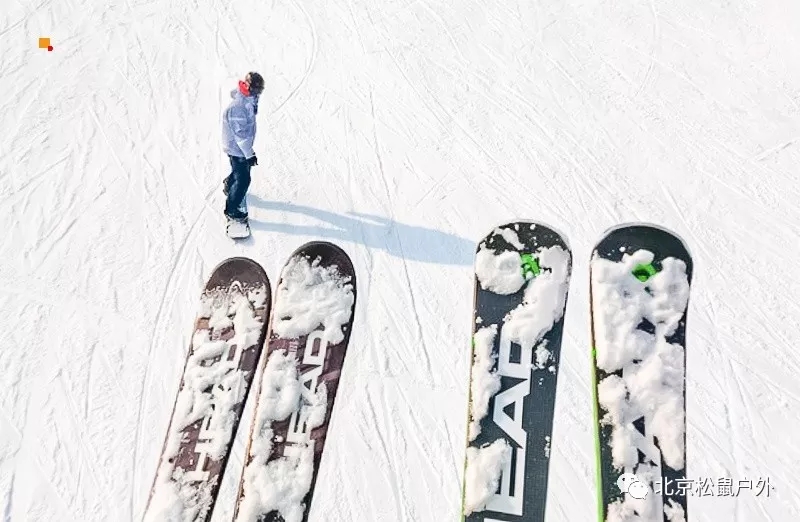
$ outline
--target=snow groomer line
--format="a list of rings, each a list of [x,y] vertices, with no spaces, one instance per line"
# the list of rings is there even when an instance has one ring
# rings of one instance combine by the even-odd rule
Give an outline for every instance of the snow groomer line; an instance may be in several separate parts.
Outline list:
[[[230,258],[215,268],[202,294],[193,338],[144,520],[209,522],[246,399],[257,372],[255,417],[250,422],[245,461],[241,473],[233,520],[237,522],[306,522],[351,332],[356,299],[356,274],[348,254],[331,243],[318,241],[305,244],[292,254],[282,270],[273,301],[269,279],[261,266],[248,258]],[[675,234],[652,224],[625,224],[607,231],[591,253],[590,272],[591,361],[595,435],[598,521],[686,522],[688,515],[685,491],[661,492],[653,483],[686,478],[685,324],[693,266],[687,247]],[[474,269],[474,303],[461,510],[461,522],[541,522],[545,520],[549,467],[555,399],[565,312],[572,269],[572,253],[564,235],[543,223],[518,221],[497,226],[477,244]]]

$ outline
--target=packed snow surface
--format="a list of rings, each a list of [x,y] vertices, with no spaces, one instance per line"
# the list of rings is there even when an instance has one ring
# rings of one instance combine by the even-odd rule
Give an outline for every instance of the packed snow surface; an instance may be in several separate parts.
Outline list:
[[[694,478],[770,481],[770,496],[745,488],[740,494],[691,497],[691,522],[800,520],[800,446],[796,442],[800,404],[800,274],[792,269],[800,255],[800,34],[800,2],[793,0],[706,2],[497,1],[295,0],[247,2],[139,0],[129,2],[0,0],[0,501],[0,520],[23,521],[139,522],[144,514],[197,311],[196,297],[214,266],[228,256],[247,255],[264,266],[276,290],[281,269],[293,250],[309,240],[331,240],[347,251],[356,267],[359,287],[348,357],[308,522],[349,520],[456,521],[461,509],[475,250],[485,231],[518,218],[544,221],[563,231],[575,255],[561,355],[551,455],[547,520],[585,521],[596,517],[588,307],[589,259],[592,246],[610,226],[629,221],[655,222],[683,236],[696,261],[687,332],[687,466]],[[248,208],[253,237],[235,242],[226,237],[221,184],[231,167],[220,145],[220,118],[236,80],[252,69],[264,75]],[[231,521],[239,473],[225,475],[213,522]],[[246,428],[235,438],[229,469],[242,469]],[[39,37],[50,37],[54,51],[36,48]]]

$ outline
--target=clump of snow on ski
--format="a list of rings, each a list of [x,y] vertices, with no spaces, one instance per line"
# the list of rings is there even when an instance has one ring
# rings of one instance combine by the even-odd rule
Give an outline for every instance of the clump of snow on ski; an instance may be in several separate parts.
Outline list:
[[[303,500],[310,488],[314,470],[314,441],[286,446],[284,455],[272,459],[273,442],[277,442],[272,427],[273,422],[286,420],[293,414],[298,414],[298,424],[306,423],[306,432],[323,425],[328,407],[326,386],[321,382],[313,392],[300,383],[296,353],[285,350],[274,350],[269,355],[262,375],[256,410],[256,418],[250,443],[249,456],[242,478],[242,491],[235,521],[255,522],[270,512],[277,511],[286,522],[301,522],[306,509]],[[337,266],[321,267],[319,258],[312,261],[298,254],[289,260],[283,270],[274,305],[272,332],[284,339],[295,339],[309,334],[320,326],[324,327],[324,335],[329,343],[336,344],[344,338],[343,326],[349,322],[355,297],[348,277],[340,275]]]
[[[487,414],[491,397],[499,391],[501,387],[500,377],[496,371],[492,371],[496,357],[492,352],[494,341],[497,331],[497,324],[479,329],[474,335],[474,348],[472,374],[470,389],[471,404],[470,413],[470,420],[468,430],[469,442],[473,441],[481,433],[480,422]]]
[[[667,340],[676,330],[688,304],[689,286],[685,262],[672,258],[663,259],[662,269],[643,283],[631,274],[637,266],[653,263],[654,254],[645,250],[639,250],[631,254],[625,254],[619,263],[595,256],[592,263],[592,286],[597,367],[607,373],[622,371],[622,375],[609,375],[598,383],[598,402],[606,412],[601,422],[612,427],[610,443],[613,465],[618,469],[632,469],[638,462],[638,433],[631,422],[644,415],[648,431],[658,440],[664,463],[676,470],[683,469],[685,462],[684,433],[685,428],[684,391],[684,348]],[[661,506],[656,504],[656,494],[640,500],[627,495],[624,501],[618,501],[608,507],[608,522],[628,521],[635,511],[640,515],[636,520],[661,520]],[[682,506],[670,503],[664,508],[670,520],[676,522],[684,519]],[[645,319],[656,329],[652,334],[637,328]],[[641,477],[643,481],[654,477]]]
[[[487,248],[481,248],[476,255],[476,274],[483,289],[502,295],[508,295],[516,292],[525,284],[525,279],[521,269],[522,260],[519,252],[511,251],[505,251],[498,254]]]
[[[669,522],[686,522],[685,513],[682,506],[676,503],[672,500],[668,499],[667,503],[664,507],[664,512]]]
[[[467,462],[465,478],[465,495],[464,514],[468,515],[475,511],[480,511],[484,509],[488,500],[497,489],[503,468],[509,464],[511,456],[511,446],[503,439],[499,439],[481,448],[468,447],[466,455]]]
[[[257,287],[248,289],[247,294],[248,300],[252,303],[254,307],[259,308],[265,306],[269,297],[266,286],[261,286]]]
[[[663,507],[659,501],[660,497],[650,493],[645,498],[639,499],[635,498],[631,495],[627,495],[625,501],[616,501],[608,506],[607,516],[605,522],[662,522],[665,514],[667,522],[685,522],[685,513],[682,507],[670,499],[667,499],[667,503]]]
[[[163,455],[154,486],[153,494],[144,521],[182,522],[205,519],[214,502],[211,493],[214,482],[174,466],[174,460],[180,451],[184,429],[202,419],[208,419],[202,428],[202,440],[197,441],[208,458],[218,460],[224,456],[232,439],[232,432],[235,422],[235,406],[243,400],[246,387],[246,373],[238,369],[238,359],[228,360],[225,356],[234,345],[241,351],[258,343],[263,323],[257,318],[253,305],[237,282],[227,291],[217,289],[201,296],[200,317],[208,317],[208,328],[196,330],[192,340],[192,350],[187,361]],[[212,330],[219,331],[233,326],[234,336],[227,340],[212,339]],[[264,286],[248,290],[248,294],[258,297],[263,294],[264,299],[256,302],[263,306],[266,298],[266,290]]]
[[[303,393],[304,388],[298,377],[296,356],[284,350],[275,350],[270,355],[262,377],[262,388],[256,413],[256,422],[250,452],[252,458],[245,468],[243,479],[243,496],[237,515],[237,520],[256,521],[263,515],[273,511],[279,512],[286,522],[298,522],[302,520],[305,509],[303,500],[311,484],[313,473],[313,444],[294,445],[290,454],[270,460],[274,437],[271,425],[273,421],[283,421],[299,411],[309,430],[321,425],[325,418],[327,403],[324,385],[319,386],[314,394]]]
[[[275,320],[272,327],[274,332],[283,338],[295,338],[310,333],[320,324],[324,326],[326,340],[333,345],[339,342],[345,337],[341,327],[349,321],[355,297],[352,291],[352,285],[347,284],[348,278],[342,278],[336,266],[322,267],[318,258],[310,262],[306,257],[298,255],[289,260],[282,273],[282,279],[277,291],[275,307]]]
[[[175,469],[166,480],[160,480],[162,473],[168,474],[171,470],[171,465],[164,463],[159,471],[159,482],[155,490],[143,522],[189,522],[206,519],[208,513],[212,506],[211,483],[199,483],[193,480],[179,468]]]
[[[482,289],[503,295],[516,294],[527,282],[521,304],[511,311],[503,320],[502,334],[525,350],[534,350],[534,368],[545,369],[553,356],[540,340],[564,315],[570,271],[570,253],[559,246],[540,248],[533,253],[541,270],[537,276],[527,280],[522,269],[522,253],[515,251],[495,251],[483,244],[476,254],[475,272]],[[493,369],[495,357],[492,353],[498,325],[487,325],[474,334],[474,348],[471,374],[468,437],[471,443],[480,433],[480,423],[487,414],[490,400],[501,388],[499,377]],[[466,480],[464,505],[465,515],[484,508],[488,496],[482,499],[484,489],[475,486],[474,477],[485,477],[489,470],[497,470],[494,487],[486,496],[495,491],[504,459],[510,459],[511,448],[504,440],[500,439],[481,448],[469,447],[465,475],[473,478]],[[492,233],[501,236],[510,245],[521,250],[525,248],[512,228],[497,228]],[[507,452],[500,452],[496,444],[504,442]],[[480,469],[471,469],[476,463],[480,463]],[[482,324],[482,318],[477,318],[478,324]],[[555,367],[551,365],[549,370],[555,372]],[[549,454],[549,446],[543,449]]]
[[[524,250],[524,245],[519,239],[518,235],[515,231],[510,228],[506,228],[498,227],[493,232],[493,234],[501,236],[508,243],[519,250]],[[531,224],[529,229],[534,229],[536,225]],[[519,229],[519,224],[517,224],[513,227],[517,230]]]
[[[524,292],[523,303],[509,313],[505,319],[503,331],[508,335],[511,341],[518,344],[524,349],[532,349],[549,330],[563,317],[567,296],[569,272],[569,253],[560,247],[556,246],[540,249],[536,254],[542,272],[530,281]],[[538,346],[536,354],[537,368],[543,368],[550,357],[550,353],[544,347]]]

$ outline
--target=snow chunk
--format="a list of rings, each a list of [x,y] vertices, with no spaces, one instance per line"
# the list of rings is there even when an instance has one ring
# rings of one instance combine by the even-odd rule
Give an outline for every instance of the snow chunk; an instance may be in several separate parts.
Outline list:
[[[660,521],[662,516],[657,505],[653,494],[649,494],[645,499],[637,499],[627,495],[624,501],[618,500],[608,505],[606,522],[641,522]]]
[[[337,344],[345,338],[341,327],[349,322],[355,297],[349,277],[343,277],[336,266],[322,267],[318,258],[311,262],[305,256],[297,255],[290,259],[282,273],[275,305],[273,331],[283,338],[296,338],[310,333],[320,325],[324,326],[326,340],[331,344]]]
[[[256,308],[265,306],[268,298],[269,297],[267,293],[266,286],[262,285],[257,288],[251,289],[248,293],[248,298],[253,304]]]
[[[205,519],[211,504],[211,483],[200,483],[190,480],[181,469],[176,469],[173,475],[173,480],[169,480],[159,484],[155,490],[148,509],[142,522],[193,522],[197,520]]]
[[[676,503],[669,498],[664,506],[664,513],[669,521],[670,522],[686,522],[685,513],[682,506]]]
[[[547,362],[551,359],[552,353],[545,346],[547,342],[541,342],[537,347],[535,353],[535,367],[538,369],[543,369],[547,366]],[[554,371],[554,366],[553,370],[550,371]]]
[[[519,250],[523,250],[524,246],[520,240],[517,233],[509,228],[496,228],[493,232],[493,234],[502,236],[504,240],[512,246]]]
[[[508,295],[517,292],[525,282],[523,273],[521,255],[515,251],[504,251],[498,254],[489,249],[483,247],[476,253],[476,260],[475,271],[482,288],[501,295]]]
[[[641,359],[652,343],[652,335],[637,329],[642,320],[646,319],[656,327],[656,337],[667,338],[674,332],[688,303],[689,285],[685,270],[686,266],[682,261],[670,258],[663,261],[662,270],[643,283],[630,274],[637,265],[652,263],[653,253],[640,249],[633,255],[626,254],[620,263],[598,258],[593,261],[592,274],[594,299],[599,305],[595,319],[597,350],[597,365],[608,373],[621,369],[634,359]]]
[[[218,307],[214,309],[209,318],[208,323],[209,328],[220,330],[234,326],[231,319],[228,315],[229,311],[227,307]]]
[[[498,488],[502,470],[510,463],[512,449],[505,439],[498,439],[491,444],[481,448],[467,447],[467,461],[465,475],[465,491],[464,514],[469,515],[475,511],[480,511],[484,509],[488,501]]]
[[[500,377],[497,372],[492,370],[496,356],[492,354],[494,342],[497,332],[497,324],[479,329],[474,335],[474,346],[470,390],[471,401],[470,408],[470,420],[468,430],[470,443],[481,433],[480,422],[487,414],[491,397],[499,391],[501,387]]]
[[[523,303],[509,313],[504,320],[504,333],[508,335],[511,341],[517,343],[524,349],[531,349],[552,327],[563,315],[566,302],[570,269],[570,257],[569,252],[557,246],[542,249],[537,255],[541,272],[529,282],[524,292]],[[537,367],[543,368],[549,356],[549,352],[537,352]]]
[[[670,499],[666,499],[666,503],[663,504],[663,514],[662,510],[662,497],[653,493],[644,483],[652,478],[649,473],[634,475],[636,481],[631,483],[629,491],[632,494],[637,487],[643,490],[637,493],[638,498],[631,495],[626,495],[624,500],[617,500],[608,505],[608,514],[606,522],[661,522],[665,514],[669,522],[685,522],[685,513],[682,507]]]
[[[324,423],[327,410],[327,389],[323,383],[319,384],[314,392],[310,392],[299,380],[296,353],[285,350],[275,350],[270,354],[262,378],[262,387],[258,401],[254,431],[250,449],[251,459],[245,468],[243,479],[243,496],[236,517],[236,521],[257,521],[263,515],[272,511],[278,511],[286,522],[301,522],[305,509],[303,499],[309,490],[313,474],[313,441],[303,441],[286,445],[282,456],[271,458],[274,442],[283,442],[276,439],[271,422],[285,420],[296,414],[300,424],[306,423],[306,433]]]
[[[265,421],[284,420],[292,413],[296,411],[300,401],[302,385],[298,379],[297,362],[295,355],[284,350],[275,350],[270,356],[262,377],[260,393],[258,398],[259,408],[256,422],[260,424]]]
[[[241,502],[236,520],[256,522],[263,515],[272,511],[278,511],[286,522],[302,522],[305,509],[304,498],[310,487],[313,475],[313,445],[297,446],[292,455],[278,458],[257,469],[251,466],[247,466],[244,477],[245,483],[245,495]]]

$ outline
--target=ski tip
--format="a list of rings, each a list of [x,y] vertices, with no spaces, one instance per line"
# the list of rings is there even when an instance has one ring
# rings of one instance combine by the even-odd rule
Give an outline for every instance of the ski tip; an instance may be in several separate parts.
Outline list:
[[[687,264],[687,273],[690,278],[693,271],[693,256],[685,240],[673,230],[662,225],[645,222],[629,222],[616,225],[605,230],[601,237],[595,244],[592,250],[590,258],[604,257],[610,247],[616,244],[615,249],[620,246],[627,246],[635,241],[642,248],[649,249],[654,248],[661,251],[659,257],[674,257],[679,258]]]
[[[245,265],[262,274],[266,277],[266,272],[262,265],[251,258],[243,256],[234,256],[225,259],[217,264],[211,272],[214,273],[224,266],[229,265],[237,265],[241,266]]]
[[[341,255],[349,257],[347,253],[343,248],[336,244],[328,241],[320,240],[314,240],[303,244],[294,250],[290,257],[310,251],[325,250],[333,251]]]
[[[627,229],[633,230],[637,230],[643,233],[658,234],[658,233],[674,237],[682,244],[684,250],[692,257],[686,241],[675,230],[660,224],[656,223],[641,221],[628,222],[620,223],[606,229],[601,236],[601,241],[616,232]]]
[[[312,258],[321,257],[324,263],[336,264],[340,269],[340,271],[349,275],[355,276],[355,272],[351,258],[345,250],[339,246],[331,242],[318,240],[305,243],[296,249],[289,257],[290,259],[296,256],[301,255],[308,256]]]
[[[510,229],[517,232],[526,228],[534,231],[543,235],[548,234],[558,237],[566,250],[571,253],[571,247],[566,234],[558,228],[553,226],[548,222],[540,220],[522,219],[515,219],[502,223],[496,224],[482,236],[477,242],[476,251],[480,250],[482,242],[493,236],[498,229]]]
[[[357,295],[357,282],[356,271],[352,260],[346,251],[337,245],[328,241],[316,240],[304,244],[297,248],[287,259],[287,261],[299,256],[307,257],[312,261],[318,258],[320,259],[320,264],[324,266],[336,266],[339,274],[348,278],[351,285],[354,297]]]
[[[258,285],[263,284],[266,286],[268,295],[270,292],[270,282],[267,274],[264,268],[257,262],[251,258],[238,256],[228,258],[222,261],[215,266],[208,277],[205,289],[208,290],[221,286],[225,286],[231,281],[238,280],[246,285]]]

